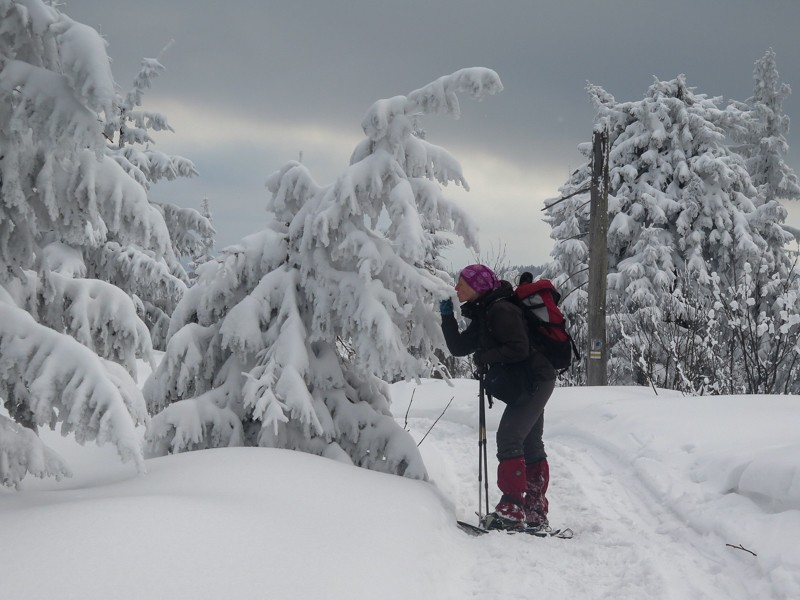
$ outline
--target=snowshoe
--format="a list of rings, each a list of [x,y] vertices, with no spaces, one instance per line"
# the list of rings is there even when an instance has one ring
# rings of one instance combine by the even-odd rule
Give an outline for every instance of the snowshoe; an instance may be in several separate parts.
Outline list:
[[[559,529],[555,529],[547,524],[535,524],[531,526],[526,526],[523,532],[536,537],[553,537],[561,539],[570,539],[574,536],[574,532],[570,528]]]
[[[510,518],[497,512],[494,512],[487,515],[483,520],[482,525],[485,529],[490,530],[515,531],[523,531],[525,528],[525,522],[521,520]]]
[[[480,536],[495,531],[502,531],[508,534],[519,534],[523,533],[542,538],[551,537],[561,539],[572,539],[574,535],[573,530],[568,528],[560,529],[555,529],[549,526],[540,526],[535,528],[521,527],[519,523],[515,528],[502,529],[496,526],[491,529],[489,529],[484,526],[491,515],[480,519],[480,525],[475,525],[462,521],[457,521],[458,527],[468,534],[474,536]]]

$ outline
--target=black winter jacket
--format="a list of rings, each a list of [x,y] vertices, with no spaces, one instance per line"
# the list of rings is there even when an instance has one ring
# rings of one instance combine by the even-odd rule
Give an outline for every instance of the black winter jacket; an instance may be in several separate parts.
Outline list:
[[[464,356],[480,350],[481,360],[487,364],[502,363],[514,363],[525,361],[530,378],[537,381],[556,379],[556,371],[543,355],[530,346],[525,319],[520,308],[508,299],[514,294],[510,283],[503,281],[500,288],[476,300],[465,303],[461,308],[462,314],[471,321],[464,331],[460,332],[454,315],[442,315],[442,329],[449,351],[456,356]]]

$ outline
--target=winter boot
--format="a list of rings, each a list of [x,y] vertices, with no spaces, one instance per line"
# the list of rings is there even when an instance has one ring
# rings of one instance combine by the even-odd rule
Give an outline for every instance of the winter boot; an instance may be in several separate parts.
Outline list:
[[[519,457],[501,461],[498,466],[498,486],[503,495],[494,512],[487,516],[486,527],[490,529],[522,529],[525,525],[524,495],[526,488],[526,465],[523,457]]]
[[[527,529],[539,529],[549,527],[547,516],[549,505],[546,495],[549,483],[549,465],[546,459],[526,464],[526,493],[524,503],[526,525]]]

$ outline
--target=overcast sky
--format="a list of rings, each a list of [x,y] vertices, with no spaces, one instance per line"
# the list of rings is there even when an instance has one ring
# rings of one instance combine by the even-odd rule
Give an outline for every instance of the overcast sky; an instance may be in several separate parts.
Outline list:
[[[92,26],[107,38],[116,81],[125,91],[137,72],[142,57],[156,57],[171,40],[175,42],[160,60],[168,68],[145,98],[146,109],[164,112],[177,132],[157,137],[158,148],[193,159],[201,177],[155,186],[151,198],[199,208],[203,197],[209,198],[218,235],[218,249],[236,242],[265,223],[266,178],[288,160],[302,158],[319,184],[331,183],[346,166],[353,148],[363,137],[360,122],[373,101],[409,92],[463,67],[482,66],[497,70],[506,90],[479,103],[463,97],[461,120],[433,117],[422,123],[430,141],[449,149],[461,162],[471,192],[447,188],[448,195],[464,203],[481,226],[483,255],[493,255],[502,247],[511,264],[545,263],[552,247],[547,226],[541,222],[543,201],[557,195],[569,172],[582,163],[576,145],[590,140],[594,113],[585,93],[586,81],[602,86],[619,100],[640,100],[655,77],[670,80],[682,72],[698,93],[745,101],[753,92],[752,66],[771,46],[776,52],[781,79],[796,90],[783,107],[793,121],[788,162],[800,175],[800,0],[421,0],[224,0],[64,0],[61,10],[74,19]],[[447,256],[456,270],[472,257],[458,247]],[[800,208],[790,207],[789,223],[800,227]]]

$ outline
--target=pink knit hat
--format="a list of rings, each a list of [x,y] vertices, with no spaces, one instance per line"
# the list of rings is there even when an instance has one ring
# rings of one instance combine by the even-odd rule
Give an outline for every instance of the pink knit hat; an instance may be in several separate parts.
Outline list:
[[[494,272],[487,266],[480,264],[474,264],[466,267],[461,271],[460,276],[472,289],[481,294],[487,292],[491,291],[500,287],[500,282]]]

